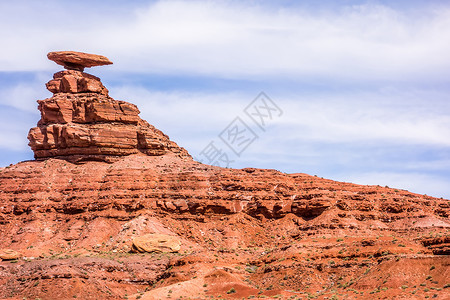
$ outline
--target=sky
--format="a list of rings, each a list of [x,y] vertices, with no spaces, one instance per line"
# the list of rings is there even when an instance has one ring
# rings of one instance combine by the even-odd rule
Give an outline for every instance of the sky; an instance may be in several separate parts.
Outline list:
[[[446,1],[328,0],[282,1],[152,1],[148,0],[130,1],[0,0],[0,130],[0,167],[34,158],[26,137],[30,128],[35,126],[40,117],[35,100],[52,97],[44,86],[61,67],[45,58],[49,51],[71,50],[104,55],[113,61],[114,65],[85,69],[89,73],[99,76],[113,98],[138,104],[141,117],[160,129],[197,159],[207,163],[218,163],[206,155],[212,149],[228,158],[226,165],[235,168],[251,167],[275,169],[289,173],[304,173],[341,181],[384,186],[450,199],[450,3]],[[229,129],[239,127],[249,134],[238,143],[230,141]]]

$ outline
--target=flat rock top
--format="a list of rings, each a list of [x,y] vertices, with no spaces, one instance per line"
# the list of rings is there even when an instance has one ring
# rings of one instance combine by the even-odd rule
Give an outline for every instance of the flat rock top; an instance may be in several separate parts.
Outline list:
[[[67,69],[71,69],[83,71],[85,67],[91,67],[95,66],[108,65],[113,63],[106,57],[99,55],[85,53],[81,52],[69,51],[59,51],[55,52],[51,52],[47,54],[48,59],[53,61],[58,64],[63,66]]]

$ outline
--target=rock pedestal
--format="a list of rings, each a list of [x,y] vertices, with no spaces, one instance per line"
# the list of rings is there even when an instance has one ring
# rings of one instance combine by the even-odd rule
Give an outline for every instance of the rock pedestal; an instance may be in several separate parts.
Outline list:
[[[53,157],[65,159],[72,162],[78,162],[94,160],[112,162],[123,156],[138,153],[143,153],[147,155],[163,155],[167,153],[173,153],[183,156],[190,157],[187,151],[180,147],[159,130],[140,118],[138,108],[131,103],[116,100],[108,96],[108,91],[97,77],[78,70],[69,69],[54,74],[53,79],[48,82],[46,86],[54,95],[50,98],[43,100],[38,100],[38,108],[41,112],[41,118],[36,127],[30,129],[28,136],[29,144],[33,151],[36,159],[44,159]],[[82,59],[77,60],[78,69],[90,66],[94,63],[86,58],[88,54],[83,53],[81,57],[87,59],[87,62]],[[77,57],[77,51],[68,57]],[[64,51],[66,56],[70,52]],[[64,59],[60,64],[64,64]]]
[[[85,93],[89,92],[96,93],[104,95],[108,95],[108,90],[104,87],[99,78],[90,74],[79,71],[73,70],[64,70],[66,71],[61,71],[54,74],[53,79],[49,81],[46,85],[48,90],[55,94],[60,93]]]

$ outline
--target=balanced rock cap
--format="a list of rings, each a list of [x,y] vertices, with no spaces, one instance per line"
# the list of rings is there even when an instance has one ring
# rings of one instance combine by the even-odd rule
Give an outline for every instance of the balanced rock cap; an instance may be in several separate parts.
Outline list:
[[[51,60],[69,70],[84,71],[84,68],[97,66],[108,65],[113,64],[108,58],[104,56],[73,51],[58,51],[54,52],[50,52],[47,56],[49,60]]]

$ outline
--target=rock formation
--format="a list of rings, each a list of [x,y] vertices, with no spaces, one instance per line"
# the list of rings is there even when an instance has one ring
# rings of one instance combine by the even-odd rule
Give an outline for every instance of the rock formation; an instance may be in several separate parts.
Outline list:
[[[81,71],[69,70],[55,77],[55,96],[39,102],[42,117],[37,128],[30,131],[30,142],[38,160],[23,162],[0,170],[0,260],[0,298],[57,299],[243,299],[262,297],[272,299],[447,299],[450,286],[450,241],[450,201],[386,187],[359,185],[320,178],[301,173],[287,174],[278,171],[251,168],[227,169],[202,164],[191,159],[185,151],[138,117],[135,105],[111,99],[96,78],[97,91],[81,92],[85,78],[93,79]]]
[[[158,252],[156,253],[167,252],[178,252],[181,248],[181,240],[177,236],[173,236],[164,234],[148,234],[146,235],[140,236],[134,239],[132,243],[132,252],[149,253]]]
[[[109,65],[113,63],[107,58],[103,56],[99,55],[89,54],[81,52],[69,51],[58,51],[56,52],[52,52],[48,53],[47,57],[51,60],[69,70],[75,70],[83,72],[86,67],[100,66],[105,65]]]
[[[44,159],[52,157],[65,159],[74,162],[80,162],[94,160],[112,162],[122,156],[138,153],[156,156],[171,152],[184,157],[190,157],[186,150],[178,146],[160,131],[140,118],[138,108],[134,105],[124,101],[115,100],[108,96],[108,91],[97,77],[83,72],[84,67],[90,67],[98,65],[112,64],[107,58],[100,56],[83,53],[66,51],[62,52],[50,52],[48,58],[69,69],[54,74],[53,79],[47,83],[47,89],[54,94],[51,98],[38,101],[41,118],[37,127],[31,129],[28,136],[30,146],[34,152],[36,159]]]

